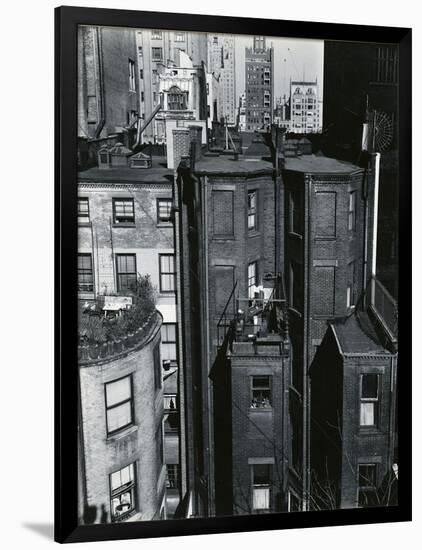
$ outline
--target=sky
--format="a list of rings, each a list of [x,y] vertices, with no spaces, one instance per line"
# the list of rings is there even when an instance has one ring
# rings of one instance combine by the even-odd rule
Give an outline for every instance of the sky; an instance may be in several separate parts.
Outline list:
[[[290,79],[295,80],[313,80],[317,78],[319,86],[319,96],[322,100],[323,92],[323,65],[324,45],[323,40],[297,39],[274,37],[266,37],[266,47],[274,46],[274,95],[276,98],[281,97],[286,93],[286,100],[290,96],[289,87]],[[253,46],[253,36],[248,36],[236,35],[235,40],[236,72],[236,95],[239,96],[245,89],[245,48]]]

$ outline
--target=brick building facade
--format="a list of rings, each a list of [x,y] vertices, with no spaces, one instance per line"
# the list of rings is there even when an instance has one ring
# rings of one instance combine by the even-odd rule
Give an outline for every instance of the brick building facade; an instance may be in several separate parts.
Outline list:
[[[310,405],[312,398],[309,382],[309,370],[316,352],[326,331],[328,320],[345,317],[352,312],[361,301],[370,273],[369,269],[372,264],[373,214],[373,190],[371,175],[358,167],[351,164],[313,155],[304,155],[294,158],[286,158],[283,174],[286,195],[285,206],[285,261],[284,268],[288,291],[290,329],[293,351],[291,414],[292,420],[293,454],[293,471],[298,477],[298,487],[302,486],[304,508],[308,506],[310,471],[309,461]]]
[[[310,370],[312,394],[311,417],[313,422],[311,428],[311,507],[322,508],[346,508],[394,505],[397,501],[396,473],[393,468],[397,463],[396,403],[397,369],[397,327],[387,326],[377,307],[376,297],[365,311],[357,311],[345,319],[331,322]],[[368,292],[382,293],[382,301],[395,307],[394,302],[379,282],[373,280]],[[330,494],[329,502],[324,496],[322,489],[327,490],[328,485]],[[326,391],[326,380],[330,379],[330,391]]]
[[[281,183],[272,164],[260,156],[240,158],[204,153],[199,158],[191,159],[190,167],[179,167],[178,190],[178,232],[176,240],[180,255],[180,291],[183,317],[181,338],[184,346],[183,362],[186,379],[186,411],[193,464],[192,489],[198,498],[196,511],[200,515],[247,513],[251,510],[277,509],[285,497],[289,456],[289,434],[287,422],[288,396],[286,389],[290,375],[290,361],[288,336],[281,337],[277,321],[263,329],[260,318],[270,312],[275,283],[266,281],[266,273],[273,277],[279,270],[283,209]],[[234,336],[232,324],[240,307],[243,311],[245,326],[256,339],[256,347],[248,342],[248,334]],[[253,471],[258,477],[261,469],[272,473],[264,488],[254,483]],[[266,406],[254,407],[251,394],[261,395],[263,390],[268,400]],[[187,143],[190,136],[179,131],[180,145],[189,150]],[[262,295],[261,306],[254,315],[252,298]],[[259,383],[268,384],[270,388],[260,390]],[[245,438],[244,425],[246,421],[249,436]],[[274,208],[279,209],[280,217],[274,217]],[[257,364],[258,354],[261,359],[262,365]]]
[[[78,26],[78,137],[82,140],[98,139],[121,133],[136,123],[139,112],[139,87],[136,37],[135,30],[100,27]]]

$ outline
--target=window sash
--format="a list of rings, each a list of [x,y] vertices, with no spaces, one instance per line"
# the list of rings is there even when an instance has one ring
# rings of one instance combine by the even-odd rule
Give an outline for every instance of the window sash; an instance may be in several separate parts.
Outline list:
[[[350,192],[349,195],[348,218],[348,230],[350,231],[355,230],[356,226],[356,191]]]
[[[171,217],[172,199],[158,199],[157,204],[158,222],[169,222],[171,221]]]
[[[133,423],[133,402],[132,377],[128,376],[118,380],[111,382],[105,384],[105,401],[106,407],[107,433],[110,434],[126,427]]]
[[[175,292],[175,273],[176,275],[175,267],[174,254],[160,254],[159,257],[159,264],[160,286],[160,292]]]
[[[135,508],[136,503],[135,492],[135,472],[134,465],[133,463],[109,475],[111,515],[112,520],[122,519]]]
[[[130,91],[134,91],[136,90],[135,79],[135,62],[129,58],[128,62],[129,80],[129,89]]]
[[[135,219],[134,210],[134,203],[133,199],[114,199],[113,201],[114,223],[134,223]]]
[[[106,399],[107,407],[111,407],[131,399],[132,395],[131,380],[130,376],[106,384]]]
[[[78,221],[84,223],[86,223],[90,221],[89,203],[89,199],[85,198],[79,198],[78,201]]]
[[[107,426],[108,434],[111,434],[132,424],[132,405],[131,400],[111,408],[107,409]]]
[[[253,486],[253,510],[270,510],[270,487],[261,487]]]
[[[248,296],[249,298],[253,298],[253,291],[252,287],[257,285],[257,262],[253,262],[249,264],[248,265]]]
[[[137,281],[136,258],[136,254],[127,254],[129,255],[117,254],[116,257],[116,267],[117,285],[118,291],[122,291],[126,290],[133,291],[136,289]]]
[[[155,61],[162,61],[163,57],[162,48],[160,47],[153,47],[152,50],[152,60]]]
[[[257,191],[248,191],[248,228],[249,230],[258,228],[257,227]]]
[[[269,376],[261,377],[253,376],[251,382],[251,408],[268,408],[272,406],[271,385],[271,379]]]
[[[162,326],[161,331],[162,343],[176,343],[176,324],[174,323],[163,323]]]
[[[93,292],[93,277],[92,254],[78,254],[78,291]]]

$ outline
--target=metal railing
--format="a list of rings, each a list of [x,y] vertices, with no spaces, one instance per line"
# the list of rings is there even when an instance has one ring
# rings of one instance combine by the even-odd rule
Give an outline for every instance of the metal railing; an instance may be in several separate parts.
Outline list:
[[[378,279],[374,277],[371,280],[371,306],[381,322],[393,338],[396,339],[398,332],[398,310],[396,301]]]

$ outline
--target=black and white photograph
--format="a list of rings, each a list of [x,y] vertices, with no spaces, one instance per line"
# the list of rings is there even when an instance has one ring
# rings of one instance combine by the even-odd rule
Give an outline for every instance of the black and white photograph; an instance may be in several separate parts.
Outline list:
[[[398,343],[398,117],[399,57],[397,44],[308,39],[158,29],[79,25],[77,38],[78,240],[78,520],[81,525],[145,521],[396,506],[400,471],[397,395]]]

